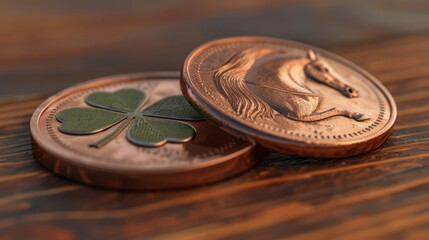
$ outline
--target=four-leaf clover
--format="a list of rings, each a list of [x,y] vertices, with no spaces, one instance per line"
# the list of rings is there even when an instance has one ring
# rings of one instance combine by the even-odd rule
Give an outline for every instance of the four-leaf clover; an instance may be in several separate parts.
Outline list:
[[[96,108],[72,108],[61,111],[56,116],[61,123],[59,130],[64,133],[82,135],[98,133],[121,123],[115,130],[95,143],[90,145],[92,147],[100,148],[116,137],[120,133],[129,125],[126,136],[130,142],[139,146],[144,146],[149,147],[160,146],[168,142],[173,143],[183,143],[192,139],[195,133],[195,129],[190,125],[176,120],[202,120],[202,118],[187,102],[183,96],[173,96],[162,99],[147,107],[142,110],[139,109],[146,104],[148,99],[145,93],[136,89],[122,89],[112,93],[106,92],[95,92],[89,95],[85,98],[85,102],[89,105]]]

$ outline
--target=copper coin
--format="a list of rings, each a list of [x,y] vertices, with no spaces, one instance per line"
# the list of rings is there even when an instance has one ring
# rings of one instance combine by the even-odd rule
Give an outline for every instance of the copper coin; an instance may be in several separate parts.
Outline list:
[[[30,125],[35,155],[42,164],[51,170],[67,178],[92,185],[118,189],[167,189],[187,187],[204,184],[224,179],[244,171],[253,165],[259,153],[253,144],[233,137],[204,120],[186,101],[180,92],[179,73],[171,72],[159,72],[105,77],[69,88],[54,95],[41,104],[33,114]]]
[[[238,37],[217,40],[205,44],[197,48],[187,57],[182,70],[181,87],[186,98],[204,117],[230,133],[240,136],[247,136],[267,148],[285,153],[303,156],[326,157],[342,157],[360,154],[378,147],[386,140],[395,122],[397,111],[393,98],[383,85],[367,72],[346,60],[319,48],[295,42],[271,38],[253,37]]]

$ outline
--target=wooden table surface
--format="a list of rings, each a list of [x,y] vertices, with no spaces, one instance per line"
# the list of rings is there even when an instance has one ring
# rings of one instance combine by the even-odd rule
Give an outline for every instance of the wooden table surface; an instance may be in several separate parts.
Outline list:
[[[60,15],[53,11],[33,18],[38,20],[32,25],[27,22],[21,24],[21,31],[8,31],[0,40],[0,239],[139,239],[143,238],[170,239],[270,239],[284,237],[299,239],[403,239],[428,239],[429,235],[429,34],[416,34],[340,46],[331,43],[328,49],[356,63],[377,77],[392,92],[398,107],[398,118],[393,134],[381,148],[364,155],[343,159],[298,158],[273,153],[263,159],[252,169],[234,178],[207,186],[177,191],[147,192],[119,192],[90,187],[75,183],[52,174],[37,163],[32,154],[29,130],[29,119],[35,108],[52,93],[67,86],[99,76],[149,70],[179,70],[186,53],[196,44],[201,43],[212,36],[200,31],[185,31],[190,42],[181,40],[179,31],[177,39],[171,40],[161,26],[143,25],[144,31],[135,31],[139,25],[132,22],[145,21],[142,17],[106,27],[100,17],[92,21],[89,13],[74,21],[73,15]],[[178,24],[177,19],[163,14],[157,21]],[[180,19],[191,19],[185,13]],[[61,24],[51,20],[62,19]]]

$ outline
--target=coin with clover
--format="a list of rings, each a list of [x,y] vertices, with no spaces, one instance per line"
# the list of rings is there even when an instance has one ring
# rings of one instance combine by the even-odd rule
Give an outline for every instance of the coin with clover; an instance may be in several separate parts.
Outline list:
[[[63,176],[86,184],[117,189],[137,190],[142,189],[169,189],[187,187],[209,183],[233,176],[253,166],[261,152],[254,144],[234,137],[216,127],[202,118],[185,99],[181,93],[179,81],[179,73],[158,72],[107,77],[78,85],[65,90],[46,100],[34,113],[30,124],[35,156],[47,168]]]

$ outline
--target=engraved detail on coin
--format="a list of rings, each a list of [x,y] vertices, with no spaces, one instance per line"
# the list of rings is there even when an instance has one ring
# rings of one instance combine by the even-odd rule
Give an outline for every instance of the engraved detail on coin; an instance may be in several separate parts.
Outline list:
[[[327,97],[309,87],[305,82],[310,79],[322,83],[338,91],[346,97],[355,98],[359,96],[358,91],[347,83],[337,74],[332,69],[327,62],[312,50],[309,50],[307,56],[294,55],[271,48],[264,48],[260,47],[247,49],[238,53],[231,58],[222,66],[215,71],[214,77],[217,88],[230,104],[237,114],[245,118],[253,120],[260,117],[271,118],[279,114],[294,120],[309,122],[319,121],[336,116],[343,116],[361,122],[370,118],[362,113],[349,111],[338,107],[333,107],[324,111],[318,111],[322,99]]]
[[[85,103],[95,108],[82,108],[84,107],[66,109],[56,114],[57,120],[62,123],[59,127],[60,131],[66,134],[84,135],[98,133],[106,130],[116,125],[120,124],[114,131],[96,142],[89,145],[92,147],[101,148],[116,137],[124,130],[128,127],[127,135],[126,136],[129,142],[139,146],[151,147],[160,146],[168,142],[173,143],[183,143],[191,140],[195,133],[195,129],[190,125],[176,120],[202,120],[198,113],[193,110],[182,96],[170,96],[156,102],[143,110],[138,110],[145,104],[148,99],[145,92],[135,89],[122,89],[112,93],[106,92],[95,92],[86,96]]]
[[[236,115],[240,116],[232,109],[230,105],[225,99],[220,92],[217,94],[210,85],[210,82],[206,82],[203,76],[208,77],[209,74],[214,79],[213,74],[219,67],[215,68],[212,70],[207,70],[207,63],[212,59],[217,59],[219,55],[225,54],[234,49],[242,49],[239,52],[252,48],[266,47],[266,44],[250,43],[232,43],[234,44],[221,45],[208,49],[198,55],[192,60],[194,64],[189,66],[189,81],[194,83],[204,91],[204,95],[208,96],[213,101],[221,108]],[[265,130],[271,130],[277,133],[298,139],[303,139],[314,138],[314,136],[300,133],[299,131],[291,131],[283,127],[283,123],[278,123],[279,127],[272,126],[272,123],[269,124],[258,121],[247,119],[242,119],[246,121],[244,123],[255,124]],[[375,100],[380,110],[377,117],[370,117],[374,121],[368,123],[365,121],[355,121],[355,123],[365,123],[365,125],[359,124],[360,128],[363,129],[368,126],[380,127],[380,117],[383,117],[383,107],[386,100],[383,95],[375,94],[373,101]],[[268,47],[276,49],[280,51],[290,51],[291,48],[283,46],[268,44]],[[326,130],[331,132],[336,129],[334,124],[330,124],[333,122],[335,123],[338,121],[331,121],[331,123],[325,124]],[[354,130],[348,134],[350,137],[355,138],[362,135],[361,131]],[[331,134],[322,139],[330,141],[334,140],[334,135],[332,132]],[[363,95],[373,94],[372,89],[366,89],[370,90],[363,92]],[[236,53],[218,64],[221,66]],[[359,74],[369,76],[359,70]],[[272,122],[272,118],[263,118],[265,119]],[[336,99],[330,99],[331,102],[337,102]],[[360,83],[360,88],[365,88],[365,86]],[[306,124],[311,122],[301,122],[301,124]],[[286,120],[291,118],[282,118]],[[332,120],[335,118],[327,119],[328,120]],[[315,82],[316,81],[311,81],[308,83]],[[292,122],[288,122],[289,125]],[[214,87],[218,90],[216,86]],[[299,123],[299,121],[294,122]]]

